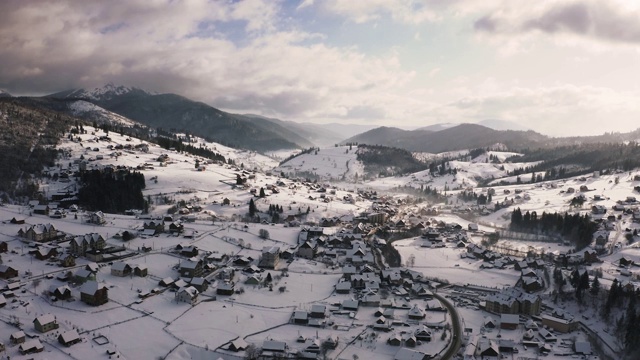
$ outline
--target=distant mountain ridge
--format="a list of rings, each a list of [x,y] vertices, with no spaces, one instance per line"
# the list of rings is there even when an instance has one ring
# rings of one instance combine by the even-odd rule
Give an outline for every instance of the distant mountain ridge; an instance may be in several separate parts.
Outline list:
[[[446,128],[439,131],[430,131],[423,128],[411,131],[394,128],[380,127],[348,139],[342,143],[358,143],[374,145],[382,145],[401,148],[415,152],[426,152],[437,153],[456,150],[491,146],[497,143],[502,143],[513,149],[540,144],[549,139],[547,136],[531,131],[497,131],[481,125],[473,124],[461,124],[456,126]]]
[[[306,147],[310,147],[314,144],[282,125],[263,119],[224,112],[201,102],[197,102],[175,94],[156,94],[137,88],[107,84],[106,86],[89,91],[82,89],[69,90],[49,95],[48,98],[60,99],[70,101],[85,100],[104,109],[153,128],[161,128],[194,134],[219,143],[233,147],[259,151],[264,151]]]

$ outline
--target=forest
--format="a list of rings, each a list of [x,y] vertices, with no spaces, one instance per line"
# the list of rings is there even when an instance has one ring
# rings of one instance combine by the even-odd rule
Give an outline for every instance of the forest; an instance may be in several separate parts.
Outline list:
[[[577,250],[585,248],[591,243],[593,234],[597,230],[597,226],[588,215],[572,214],[567,213],[561,214],[544,212],[539,216],[535,211],[531,212],[527,211],[523,214],[519,207],[512,211],[510,227],[512,230],[519,231],[552,235],[553,234],[558,234],[568,238],[575,243]]]
[[[79,203],[84,208],[94,211],[100,210],[104,212],[115,213],[122,213],[128,209],[146,209],[147,205],[145,202],[142,191],[145,187],[145,182],[144,175],[138,172],[126,170],[111,171],[91,170],[83,172],[80,176],[80,180],[81,188],[78,193]]]

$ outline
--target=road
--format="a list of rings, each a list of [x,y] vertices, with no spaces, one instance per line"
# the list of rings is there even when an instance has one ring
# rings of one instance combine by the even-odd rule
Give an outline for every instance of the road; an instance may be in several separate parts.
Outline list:
[[[447,360],[451,359],[456,355],[460,348],[462,344],[462,328],[461,321],[460,317],[455,308],[448,300],[443,297],[439,295],[434,293],[434,297],[440,301],[447,309],[451,315],[453,326],[452,331],[453,341],[451,341],[448,348],[439,358],[441,360]]]

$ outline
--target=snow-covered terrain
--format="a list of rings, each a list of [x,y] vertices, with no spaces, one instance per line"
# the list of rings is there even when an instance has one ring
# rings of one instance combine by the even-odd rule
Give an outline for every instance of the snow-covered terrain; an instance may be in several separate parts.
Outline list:
[[[282,258],[273,269],[254,270],[265,248],[294,253],[299,250],[302,222],[313,226],[329,220],[341,223],[323,227],[322,242],[354,229],[351,220],[361,215],[389,210],[385,231],[395,232],[399,222],[433,227],[455,223],[465,230],[478,223],[478,230],[466,232],[468,244],[485,244],[487,234],[508,228],[512,209],[541,212],[590,212],[593,204],[609,209],[635,194],[636,172],[588,176],[532,184],[522,175],[520,184],[492,186],[493,203],[486,204],[486,213],[473,212],[481,207],[459,199],[461,189],[488,195],[489,188],[476,188],[481,181],[504,179],[506,172],[535,163],[495,163],[520,154],[492,151],[470,161],[451,161],[448,165],[458,173],[438,176],[427,171],[361,183],[364,167],[356,158],[355,147],[329,147],[296,157],[280,166],[270,157],[192,138],[193,145],[206,147],[234,161],[234,165],[162,148],[154,144],[86,126],[87,133],[63,138],[59,148],[63,150],[59,164],[46,170],[51,177],[40,181],[44,195],[77,189],[73,173],[82,157],[88,169],[121,166],[140,169],[147,182],[142,195],[151,202],[149,215],[105,214],[104,225],[88,224],[89,211],[68,212],[60,219],[37,214],[27,205],[0,206],[0,240],[8,244],[8,252],[2,255],[2,263],[18,270],[19,287],[6,294],[8,304],[0,309],[0,338],[7,346],[5,354],[13,359],[27,359],[8,338],[21,328],[29,340],[38,337],[46,350],[30,357],[53,359],[82,359],[107,358],[107,350],[127,359],[239,359],[247,354],[228,349],[231,342],[239,340],[261,347],[265,341],[285,341],[291,352],[306,350],[313,341],[339,336],[338,346],[327,354],[329,358],[393,359],[401,348],[387,342],[395,336],[406,337],[425,325],[432,328],[433,339],[418,343],[413,349],[428,354],[442,353],[451,343],[453,316],[447,311],[428,311],[420,321],[408,317],[413,305],[424,312],[427,301],[408,292],[416,282],[452,299],[465,327],[494,339],[513,339],[523,356],[534,358],[538,351],[522,345],[523,327],[512,330],[489,330],[484,323],[501,317],[483,310],[478,303],[459,296],[470,286],[489,293],[517,285],[521,275],[512,264],[502,268],[468,255],[468,249],[449,237],[438,246],[419,235],[392,242],[407,269],[421,274],[427,279],[383,290],[374,287],[340,293],[335,289],[345,275],[346,254],[356,249],[321,247],[322,251],[336,250],[332,256]],[[79,280],[59,281],[56,276],[80,271],[93,262],[81,256],[74,259],[76,264],[63,269],[54,260],[41,260],[29,253],[34,245],[18,236],[19,229],[48,222],[70,237],[97,232],[126,256],[122,261],[148,269],[148,276],[116,276],[109,261],[101,261],[94,278],[108,289],[109,303],[94,307],[81,301]],[[627,214],[614,220],[606,253],[588,269],[602,271],[602,285],[608,287],[614,279],[637,282],[637,270],[623,276],[617,264],[622,257],[640,263],[638,247],[625,241],[625,234],[640,228]],[[192,259],[211,266],[205,277],[211,284],[191,303],[178,301],[179,290],[159,285],[160,279],[192,280],[178,271]],[[391,332],[373,331],[379,306],[361,306],[351,311],[344,303],[385,292],[397,303]],[[172,219],[183,218],[184,234],[140,235],[130,241],[122,241],[123,231],[137,233],[143,229],[145,220],[166,217],[169,210],[185,211]],[[601,322],[598,313],[567,301],[556,306],[579,317],[611,347],[617,348],[610,324]],[[519,253],[565,253],[568,245],[505,237],[494,246]],[[446,192],[446,200],[439,204],[413,203],[410,196],[384,194],[387,188],[429,186]],[[315,304],[327,307],[325,323],[317,327],[298,324],[292,315],[301,311],[311,312]],[[32,322],[43,314],[54,314],[60,328],[40,335]],[[563,352],[574,339],[585,340],[589,337],[582,331],[557,336],[561,339],[554,351]],[[373,226],[364,231],[361,251],[378,254],[372,243],[378,239]],[[53,301],[48,289],[68,285],[74,301]],[[68,348],[58,342],[59,334],[76,329],[82,341]],[[251,199],[256,204],[261,222],[245,222]],[[346,183],[357,180],[360,190],[377,191],[374,196],[349,191]],[[580,193],[587,198],[582,208],[570,208],[569,201]],[[282,208],[278,222],[265,212],[274,205]],[[292,179],[312,174],[320,178],[315,184]],[[546,304],[551,304],[551,286],[539,292]],[[70,241],[62,241],[56,248],[60,254],[70,251]],[[231,294],[217,293],[230,281],[236,282]],[[182,254],[180,248],[197,247],[198,255]],[[494,202],[510,203],[508,207],[492,212]],[[469,290],[466,298],[485,298]],[[10,219],[25,220],[25,224],[11,224]],[[0,280],[0,286],[12,286],[8,280]],[[337,186],[329,180],[345,181]],[[465,345],[473,340],[466,334]],[[184,209],[175,205],[184,200]],[[86,105],[76,101],[80,110]]]

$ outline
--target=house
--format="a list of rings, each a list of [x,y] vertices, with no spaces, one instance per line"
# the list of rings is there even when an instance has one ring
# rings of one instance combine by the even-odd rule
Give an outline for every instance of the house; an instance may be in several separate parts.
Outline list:
[[[72,294],[71,289],[66,285],[65,285],[53,288],[50,290],[50,294],[59,300],[66,300],[71,298]]]
[[[72,267],[76,265],[75,261],[75,257],[70,254],[69,254],[62,256],[60,260],[60,265],[64,267]]]
[[[88,281],[80,287],[81,300],[87,304],[94,306],[98,306],[104,304],[108,302],[108,289],[105,285],[101,285],[94,281]]]
[[[217,294],[222,295],[233,295],[235,291],[235,284],[232,282],[224,282],[219,284],[218,285],[216,291]]]
[[[555,335],[545,328],[540,328],[538,331],[539,335],[546,341],[544,342],[557,342],[557,338]]]
[[[25,220],[22,218],[18,219],[15,217],[13,217],[10,221],[11,224],[25,224]]]
[[[326,316],[327,309],[326,305],[319,304],[315,304],[311,306],[310,317],[315,318],[325,318]]]
[[[203,275],[203,271],[204,269],[202,260],[194,261],[189,260],[181,262],[179,270],[181,276],[188,278],[199,277]]]
[[[209,281],[204,278],[200,277],[196,277],[191,279],[190,284],[193,287],[197,289],[200,293],[204,292],[208,289],[209,283]]]
[[[416,306],[418,305],[414,305],[410,310],[407,315],[409,319],[416,320],[421,320],[425,318],[425,314]]]
[[[481,359],[488,358],[496,358],[496,359],[500,356],[499,347],[495,341],[484,338],[479,338],[476,348],[476,353]]]
[[[263,281],[261,276],[259,275],[252,275],[248,277],[247,278],[244,283],[248,285],[260,285]]]
[[[429,299],[431,300],[426,300],[425,305],[425,309],[428,311],[446,311],[446,309],[441,302],[437,299]]]
[[[159,285],[164,287],[168,287],[175,283],[175,281],[172,277],[168,277],[159,281]]]
[[[41,333],[45,333],[49,331],[57,329],[59,326],[55,316],[51,314],[47,314],[39,317],[33,320],[34,328]]]
[[[309,319],[309,315],[307,311],[298,310],[293,312],[292,319],[294,324],[303,325],[309,324],[308,323]]]
[[[50,207],[48,205],[38,204],[33,207],[33,213],[36,214],[49,216]]]
[[[24,343],[26,339],[26,336],[23,330],[12,333],[10,336],[10,340],[11,344],[15,344],[13,345]]]
[[[387,344],[393,346],[400,346],[402,343],[402,336],[398,334],[394,334],[387,340]]]
[[[131,275],[132,271],[132,270],[131,266],[124,262],[115,262],[111,267],[111,275],[121,277],[123,277]]]
[[[265,268],[275,269],[278,264],[280,256],[280,248],[277,246],[267,246],[262,249],[262,255],[259,264],[260,267]]]
[[[183,233],[184,229],[184,224],[183,226],[182,222],[171,222],[169,225],[169,232],[173,234],[178,234]]]
[[[333,335],[329,335],[329,337],[325,340],[324,345],[326,348],[331,349],[336,349],[339,343],[339,339],[337,336]]]
[[[230,343],[228,347],[228,350],[235,352],[245,351],[244,350],[250,345],[240,337]]]
[[[190,304],[193,305],[197,302],[199,293],[197,289],[196,288],[192,286],[187,286],[189,287],[183,287],[179,289],[176,293],[175,297],[177,302],[185,302]]]
[[[423,326],[415,331],[414,334],[416,338],[417,339],[421,341],[431,341],[432,336],[432,332],[431,331],[428,327],[423,325]]]
[[[265,352],[271,353],[275,355],[276,354],[284,354],[286,351],[288,347],[286,343],[281,341],[267,340],[263,341],[262,350],[263,355],[266,355]]]
[[[570,319],[563,319],[558,317],[547,315],[542,315],[542,324],[547,327],[556,331],[563,333],[568,333],[573,331],[578,328],[579,323]]]
[[[85,256],[88,250],[101,250],[105,248],[106,242],[102,235],[95,233],[90,234],[82,235],[74,237],[69,244],[69,249],[71,253],[80,256]]]
[[[71,330],[63,333],[58,336],[58,339],[59,343],[63,345],[68,347],[73,345],[82,341],[77,331],[75,330]]]
[[[75,282],[80,283],[84,283],[89,280],[95,280],[95,273],[85,268],[82,268],[77,270],[74,274],[73,278]]]
[[[143,224],[143,229],[146,230],[153,230],[155,236],[155,234],[164,233],[165,229],[165,224],[163,220],[145,220]]]
[[[142,277],[146,277],[148,274],[148,268],[147,266],[142,264],[138,264],[133,268],[133,272],[135,276]]]
[[[21,228],[18,232],[18,236],[19,236],[28,240],[39,242],[43,242],[50,241],[54,239],[58,236],[58,232],[54,225],[50,224],[36,224],[38,225],[33,225],[25,229]]]
[[[101,211],[96,211],[98,212],[91,213],[87,222],[97,225],[102,225],[106,223],[106,219],[104,213]]]
[[[44,351],[44,347],[41,343],[39,339],[35,339],[22,343],[19,347],[19,351],[24,355],[35,353],[38,353]]]
[[[404,342],[405,346],[410,347],[415,347],[417,344],[417,340],[415,336],[413,335],[409,335],[404,338]]]
[[[4,264],[0,264],[0,278],[4,279],[8,279],[13,278],[18,276],[18,271],[10,266]]]
[[[358,300],[346,299],[348,300],[343,300],[341,304],[343,310],[356,311],[357,311],[359,306],[359,302]]]
[[[515,314],[503,314],[505,313],[501,314],[500,327],[502,329],[510,330],[514,330],[518,327],[520,319],[520,316]]]
[[[183,246],[179,244],[179,245],[176,246],[176,250],[178,250],[182,256],[189,257],[189,258],[197,256],[199,253],[197,246],[191,245],[187,246]]]
[[[316,241],[310,240],[306,240],[303,244],[299,246],[296,253],[300,257],[308,259],[313,259],[315,256],[317,252],[318,246]]]
[[[346,294],[350,293],[351,287],[351,282],[347,281],[340,281],[342,282],[338,282],[335,287],[336,291],[336,293],[342,294]]]
[[[592,353],[591,345],[589,342],[585,341],[578,341],[574,342],[574,351],[576,354],[583,355],[591,355]]]

